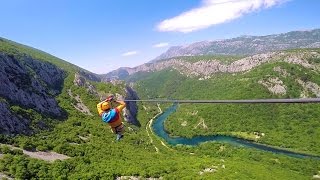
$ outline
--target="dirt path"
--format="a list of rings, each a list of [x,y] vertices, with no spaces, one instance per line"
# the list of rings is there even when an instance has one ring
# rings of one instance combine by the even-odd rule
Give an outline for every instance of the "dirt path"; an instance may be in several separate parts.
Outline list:
[[[152,119],[151,118],[147,124],[146,128],[146,132],[147,132],[149,139],[150,137],[150,143],[154,144],[153,143],[153,140],[149,133],[149,131],[150,130],[151,133],[154,134],[152,130],[152,127],[151,127],[153,120],[161,114],[162,114],[162,111],[160,107],[160,104],[157,104],[158,110],[159,108],[159,113],[155,115]],[[154,145],[153,145],[155,148],[157,153],[159,152],[159,149]],[[147,129],[149,128],[149,130]]]
[[[12,180],[14,179],[10,177],[5,174],[0,172],[0,179],[3,179]]]
[[[36,152],[32,152],[24,150],[23,149],[23,153],[33,158],[39,159],[51,162],[54,162],[56,160],[64,160],[70,158],[70,157],[65,155],[54,152],[42,152],[40,151]]]
[[[32,158],[44,160],[50,162],[54,162],[56,160],[64,160],[70,158],[70,157],[65,155],[50,151],[51,152],[34,151],[36,152],[24,150],[23,149],[12,146],[13,145],[0,144],[1,145],[5,145],[11,148],[12,149],[17,149],[22,150],[25,155],[27,155]]]

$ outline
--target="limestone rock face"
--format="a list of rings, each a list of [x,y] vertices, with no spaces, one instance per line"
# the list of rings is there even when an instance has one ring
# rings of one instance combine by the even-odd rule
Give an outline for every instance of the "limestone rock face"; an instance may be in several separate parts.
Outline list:
[[[76,73],[75,76],[74,81],[73,81],[76,86],[82,87],[86,85],[86,81],[84,77],[83,77],[78,73]]]
[[[41,114],[48,115],[55,117],[60,117],[64,115],[55,98],[61,91],[65,75],[64,71],[52,64],[36,60],[28,56],[20,57],[16,57],[0,53],[0,80],[1,84],[0,89],[0,98],[2,98],[11,105],[18,105],[23,108],[29,109],[33,109]],[[1,131],[8,133],[20,132],[18,131],[28,132],[28,120],[21,118],[10,111],[9,105],[2,103],[0,112],[1,116],[0,117]]]
[[[96,96],[98,96],[98,93],[96,89],[88,80],[99,82],[100,82],[100,79],[98,78],[93,78],[93,76],[89,76],[85,74],[82,72],[77,72],[76,74],[75,72],[75,77],[73,83],[74,81],[74,85],[81,87],[83,87],[87,89],[87,92]]]
[[[17,116],[10,111],[7,103],[3,102],[0,102],[0,134],[7,134],[18,133],[29,134],[30,132],[28,125],[29,125],[30,121],[24,118]]]
[[[136,102],[126,102],[125,118],[127,122],[134,124],[138,126],[140,126],[140,122],[137,119],[138,107]],[[136,100],[140,99],[139,98],[136,92],[129,86],[127,86],[126,89],[126,98],[124,99]]]

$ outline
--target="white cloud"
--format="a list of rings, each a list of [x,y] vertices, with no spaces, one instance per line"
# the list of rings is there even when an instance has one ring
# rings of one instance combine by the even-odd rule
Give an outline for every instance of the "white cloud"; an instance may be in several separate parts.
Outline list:
[[[289,1],[290,0],[202,0],[202,3],[200,7],[192,9],[177,16],[169,19],[164,20],[157,25],[157,30],[162,31],[176,31],[185,33],[207,28],[211,26],[227,22],[233,20],[242,16],[249,13],[263,9],[269,8],[276,5]]]
[[[159,48],[166,47],[170,44],[168,43],[163,43],[165,42],[161,43],[155,44],[152,46],[155,48]]]
[[[126,52],[121,55],[122,56],[132,56],[138,54],[138,51],[128,51],[130,52]]]

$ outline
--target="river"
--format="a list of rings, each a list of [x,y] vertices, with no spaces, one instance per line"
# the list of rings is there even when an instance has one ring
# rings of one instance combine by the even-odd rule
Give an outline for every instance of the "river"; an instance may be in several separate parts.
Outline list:
[[[222,135],[202,136],[197,136],[192,138],[178,137],[170,137],[168,133],[165,131],[164,126],[164,122],[170,114],[174,113],[176,110],[178,106],[178,104],[174,104],[165,111],[155,119],[154,123],[152,124],[153,130],[156,134],[165,140],[168,144],[175,145],[181,144],[182,145],[193,145],[191,146],[197,145],[200,143],[202,143],[210,141],[221,142],[231,144],[237,146],[257,149],[259,150],[266,151],[278,154],[282,154],[293,157],[300,158],[315,158],[320,160],[320,157],[318,156],[311,155],[299,153],[283,149],[272,147],[265,145],[256,143],[252,141],[247,140],[235,137]]]

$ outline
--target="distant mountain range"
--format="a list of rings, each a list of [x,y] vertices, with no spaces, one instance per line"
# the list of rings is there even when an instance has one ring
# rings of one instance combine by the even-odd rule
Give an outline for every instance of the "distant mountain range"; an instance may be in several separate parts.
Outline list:
[[[157,57],[152,62],[164,59],[180,56],[210,55],[250,55],[272,51],[279,50],[291,49],[296,48],[320,48],[320,29],[315,29],[308,31],[294,31],[286,33],[270,35],[262,36],[242,36],[235,38],[222,40],[197,42],[189,45],[183,46],[174,46],[170,48],[164,53]]]
[[[226,55],[241,56],[245,56],[264,53],[274,51],[291,49],[302,48],[320,48],[320,29],[313,29],[315,30],[303,31],[294,31],[286,33],[262,36],[243,36],[235,38],[222,40],[197,42],[189,45],[183,46],[174,46],[168,49],[167,51],[148,63],[143,64],[134,68],[124,67],[118,69],[110,72],[104,75],[102,75],[102,79],[110,80],[119,79],[124,80],[130,75],[134,74],[138,72],[145,72],[152,71],[163,66],[159,67],[159,63],[165,61],[169,60],[173,61],[173,58],[177,58],[189,56],[208,56],[203,58],[207,60],[214,60],[215,56],[210,59],[210,56],[220,55],[224,56]]]

